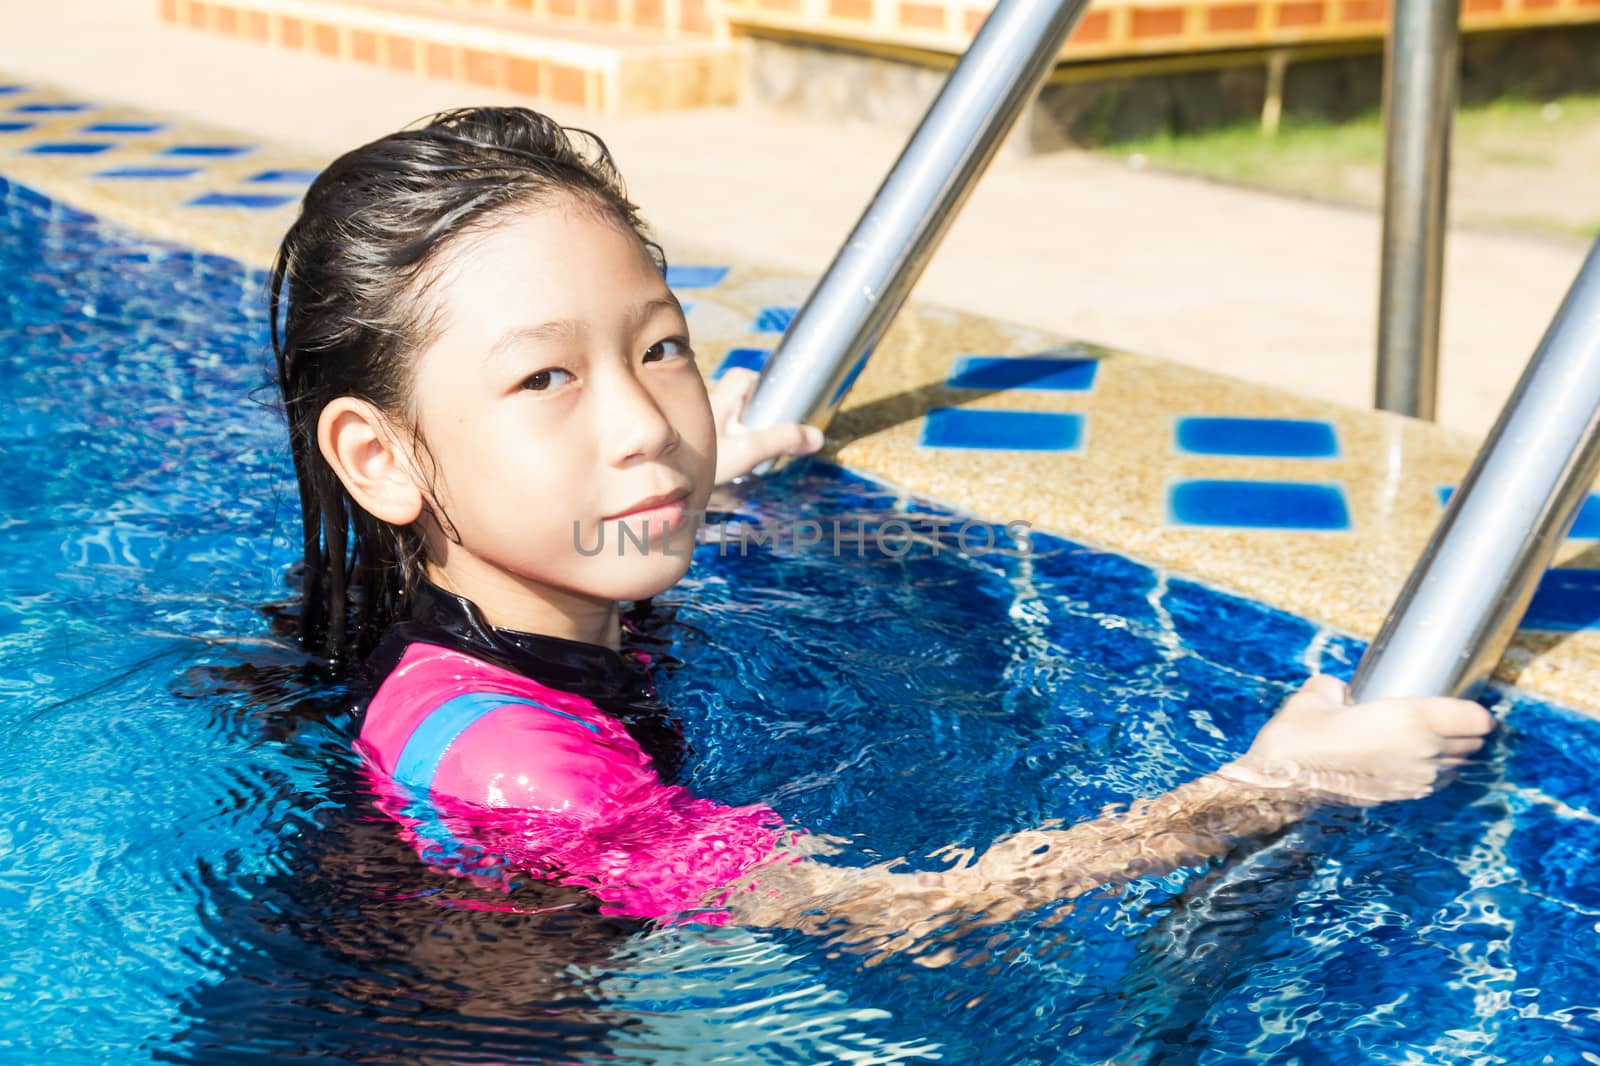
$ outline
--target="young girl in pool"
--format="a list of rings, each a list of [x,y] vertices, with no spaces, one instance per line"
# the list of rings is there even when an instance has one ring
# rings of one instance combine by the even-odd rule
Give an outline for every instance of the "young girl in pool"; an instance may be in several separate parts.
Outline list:
[[[361,715],[358,746],[391,801],[388,807],[426,858],[508,889],[523,875],[586,887],[609,914],[820,928],[840,921],[844,936],[901,945],[956,917],[993,921],[1078,893],[1223,855],[1235,840],[1280,830],[1321,801],[1360,805],[1423,796],[1480,744],[1492,721],[1477,704],[1449,699],[1404,699],[1349,706],[1339,681],[1314,677],[1263,727],[1243,757],[1161,796],[1071,828],[1039,828],[997,840],[975,860],[938,873],[829,865],[820,845],[764,806],[729,808],[673,785],[681,738],[655,694],[624,603],[646,601],[682,578],[711,488],[779,454],[810,454],[822,441],[811,426],[748,431],[738,421],[755,375],[728,373],[709,397],[658,247],[648,237],[602,144],[524,108],[455,110],[347,153],[318,176],[280,250],[272,280],[273,337],[303,507],[305,540],[303,639],[338,662],[365,658],[373,689]],[[582,546],[618,544],[624,526],[646,550],[584,552]]]

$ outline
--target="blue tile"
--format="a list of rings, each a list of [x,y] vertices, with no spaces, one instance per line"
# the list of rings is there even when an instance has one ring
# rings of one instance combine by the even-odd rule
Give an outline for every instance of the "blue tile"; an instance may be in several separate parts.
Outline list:
[[[11,109],[18,113],[34,113],[38,114],[59,113],[74,113],[93,109],[94,105],[83,103],[31,103],[17,105]]]
[[[919,442],[923,447],[1045,451],[1078,450],[1082,445],[1083,415],[1062,413],[954,408],[935,408],[928,412]]]
[[[171,156],[190,157],[231,157],[245,154],[253,150],[253,146],[223,145],[175,145],[162,150],[160,154]]]
[[[1600,493],[1591,493],[1581,506],[1572,528],[1568,535],[1570,539],[1600,539]],[[1455,486],[1440,486],[1435,490],[1441,506],[1447,505],[1455,490]]]
[[[27,86],[11,84],[0,85],[0,95],[7,95],[27,91]]]
[[[318,177],[319,171],[298,169],[280,169],[263,171],[247,179],[251,183],[276,183],[309,185]]]
[[[1290,458],[1331,458],[1340,454],[1333,426],[1327,422],[1311,420],[1229,417],[1187,417],[1178,419],[1176,425],[1176,445],[1179,451],[1193,454]]]
[[[132,134],[146,134],[158,132],[166,126],[162,123],[104,122],[89,125],[83,128],[83,132],[89,133]]]
[[[755,332],[783,332],[788,328],[798,311],[797,307],[774,306],[765,308],[758,314],[753,327]]]
[[[709,288],[718,285],[729,271],[729,267],[719,266],[691,265],[687,266],[669,265],[667,269],[666,282],[671,289]]]
[[[956,361],[947,380],[949,387],[973,389],[1016,389],[1062,391],[1085,391],[1093,388],[1099,361],[1090,359],[1051,357],[1009,357],[965,356]]]
[[[34,128],[36,124],[32,122],[4,121],[0,121],[0,132],[20,132]]]
[[[1574,539],[1600,539],[1600,494],[1590,494],[1581,505],[1573,526],[1568,536]]]
[[[300,198],[294,195],[243,193],[210,192],[202,195],[186,202],[185,206],[204,207],[225,207],[255,209],[270,209],[298,202]]]
[[[1521,624],[1521,629],[1566,632],[1600,628],[1600,570],[1582,569],[1551,569],[1543,576]]]
[[[772,353],[769,349],[746,348],[737,348],[728,352],[724,359],[712,376],[714,380],[719,378],[728,370],[734,368],[745,368],[760,371]]]
[[[1169,520],[1182,525],[1269,529],[1314,530],[1342,530],[1350,527],[1349,515],[1342,490],[1336,485],[1315,483],[1215,480],[1193,480],[1176,483],[1169,492]]]
[[[21,150],[33,154],[74,155],[93,155],[109,150],[114,146],[106,143],[82,142],[47,142],[35,144]]]
[[[852,388],[856,381],[867,365],[875,347],[861,354],[848,374],[844,377],[829,400],[829,404],[837,404],[846,393]]]
[[[175,179],[186,178],[202,172],[199,168],[147,166],[128,166],[108,169],[96,173],[94,177],[111,178],[144,179]]]

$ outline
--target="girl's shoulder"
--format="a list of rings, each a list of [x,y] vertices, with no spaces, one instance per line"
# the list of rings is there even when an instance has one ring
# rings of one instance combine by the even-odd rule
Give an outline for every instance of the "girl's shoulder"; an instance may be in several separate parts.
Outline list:
[[[625,651],[544,635],[490,626],[472,601],[422,580],[411,595],[406,616],[390,626],[366,663],[357,720],[363,754],[384,773],[440,792],[444,765],[473,770],[475,777],[456,782],[477,801],[508,780],[533,779],[527,768],[535,767],[546,784],[588,774],[617,790],[642,769],[669,780],[683,762],[682,730],[656,697],[651,672],[654,656],[634,651],[632,640],[649,636],[630,629]]]
[[[622,732],[614,719],[583,695],[555,687],[461,649],[425,640],[416,640],[406,646],[368,699],[361,731],[363,737],[397,730],[410,732],[425,719],[441,714],[451,719],[475,716],[496,705],[544,705],[554,717],[595,734]]]
[[[574,810],[604,805],[605,798],[630,789],[642,777],[654,777],[649,760],[621,723],[582,695],[559,689],[457,649],[418,640],[409,644],[368,701],[357,744],[363,756],[388,778],[427,794],[440,794],[481,805]]]

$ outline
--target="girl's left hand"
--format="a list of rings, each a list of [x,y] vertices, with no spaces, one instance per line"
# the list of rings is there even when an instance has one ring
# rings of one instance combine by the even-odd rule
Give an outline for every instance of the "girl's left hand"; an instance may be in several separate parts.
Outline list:
[[[709,394],[717,433],[716,483],[721,484],[748,473],[763,462],[781,455],[800,456],[812,454],[822,447],[824,437],[817,427],[799,423],[783,424],[753,431],[743,425],[741,419],[759,380],[759,374],[747,368],[731,368],[723,373]]]

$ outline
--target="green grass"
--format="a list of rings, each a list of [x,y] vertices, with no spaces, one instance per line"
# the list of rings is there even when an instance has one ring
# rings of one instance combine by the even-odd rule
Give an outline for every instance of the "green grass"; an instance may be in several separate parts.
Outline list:
[[[1556,128],[1564,124],[1591,124],[1600,119],[1600,94],[1570,95],[1550,102],[1513,97],[1503,98],[1490,103],[1463,108],[1458,111],[1458,126],[1465,132],[1516,127]]]
[[[1549,153],[1528,151],[1512,147],[1481,147],[1478,153],[1484,161],[1500,165],[1522,167],[1541,167],[1553,165],[1553,158]]]
[[[1160,167],[1200,174],[1222,180],[1338,198],[1343,191],[1340,170],[1352,164],[1381,165],[1383,146],[1382,124],[1376,113],[1341,123],[1285,117],[1276,136],[1268,138],[1255,123],[1181,135],[1166,134],[1119,143],[1106,149],[1128,158],[1141,157]]]
[[[1256,122],[1182,135],[1163,135],[1109,144],[1103,151],[1143,164],[1271,190],[1374,206],[1380,193],[1384,138],[1380,113],[1373,111],[1342,123],[1286,116],[1276,136],[1268,137]],[[1570,96],[1551,102],[1510,98],[1458,110],[1453,130],[1452,189],[1465,188],[1475,174],[1512,171],[1513,183],[1526,181],[1526,203],[1468,208],[1466,219],[1551,235],[1592,237],[1600,227],[1600,218],[1540,210],[1540,204],[1566,193],[1541,191],[1540,181],[1550,182],[1552,190],[1572,187],[1576,180],[1600,167],[1600,140],[1593,132],[1600,124],[1600,94]],[[1592,205],[1600,216],[1599,190]]]
[[[1558,238],[1591,241],[1600,236],[1600,217],[1579,221],[1557,220],[1542,216],[1514,215],[1491,215],[1481,216],[1481,221],[1493,226]]]

